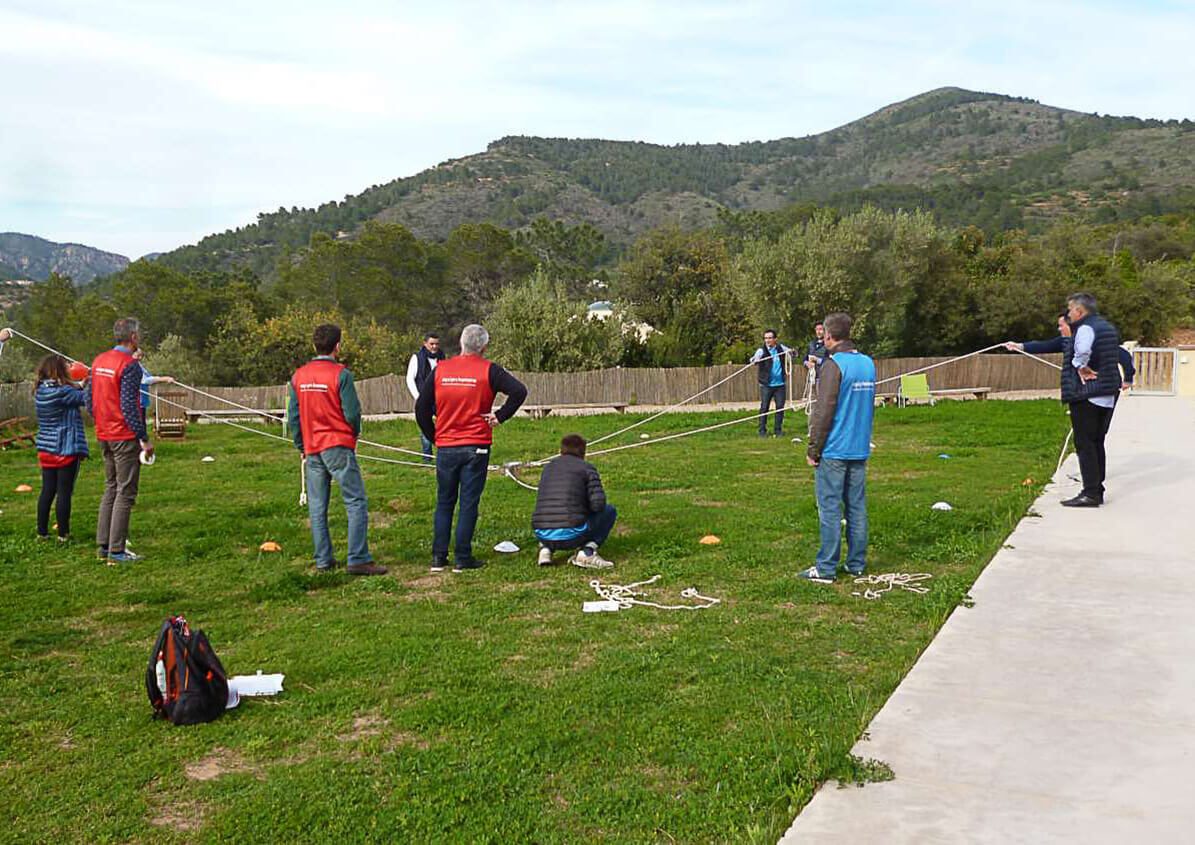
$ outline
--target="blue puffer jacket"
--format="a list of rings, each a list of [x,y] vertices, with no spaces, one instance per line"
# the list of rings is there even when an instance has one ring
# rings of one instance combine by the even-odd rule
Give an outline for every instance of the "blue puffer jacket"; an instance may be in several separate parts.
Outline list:
[[[86,404],[86,392],[71,385],[63,385],[54,380],[44,380],[38,385],[35,395],[35,404],[38,423],[36,446],[38,451],[56,455],[75,455],[86,458],[89,451],[80,408]]]

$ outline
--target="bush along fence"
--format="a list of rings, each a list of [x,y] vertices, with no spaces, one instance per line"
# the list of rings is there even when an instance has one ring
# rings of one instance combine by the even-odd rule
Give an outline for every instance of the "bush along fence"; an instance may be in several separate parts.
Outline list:
[[[622,369],[618,368],[569,373],[515,373],[529,388],[528,404],[549,406],[615,404],[642,405],[667,405],[682,401],[739,370],[743,365],[723,365],[707,367]],[[1058,388],[1057,371],[1031,359],[1015,354],[984,354],[941,366],[928,373],[930,389],[990,388],[992,392],[1019,390],[1049,390]],[[356,382],[364,414],[413,413],[413,402],[402,377],[390,374]],[[206,387],[204,391],[251,408],[278,412],[286,407],[286,385],[250,387]],[[703,404],[758,402],[756,373],[752,367],[696,400]],[[0,419],[34,415],[32,384],[0,384]],[[877,378],[881,380],[950,359],[940,358],[894,358],[877,360]],[[182,404],[196,411],[229,411],[228,405],[171,385],[162,389],[188,394]],[[805,370],[798,365],[793,372],[793,391],[798,399],[804,387]],[[895,382],[881,388],[881,393],[895,393]],[[1059,364],[1058,354],[1045,358]]]

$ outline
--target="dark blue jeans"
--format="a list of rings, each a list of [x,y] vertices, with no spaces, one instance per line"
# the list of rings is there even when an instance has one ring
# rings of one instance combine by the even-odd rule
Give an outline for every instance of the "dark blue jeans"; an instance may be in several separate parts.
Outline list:
[[[422,457],[424,463],[432,463],[434,458],[434,446],[433,442],[420,432],[420,438]]]
[[[766,434],[768,417],[765,415],[774,400],[776,411],[774,415],[774,433],[778,436],[783,433],[783,422],[786,397],[786,386],[782,385],[773,387],[760,385],[760,406],[759,429],[760,436]]]
[[[607,504],[603,511],[589,515],[587,529],[583,534],[573,540],[561,541],[539,541],[541,545],[548,547],[554,551],[580,548],[590,543],[594,544],[599,547],[604,544],[614,526],[617,516],[617,512],[614,506]]]
[[[820,528],[820,546],[816,559],[816,566],[822,577],[835,577],[841,554],[842,520],[845,505],[848,552],[845,568],[853,575],[862,574],[866,566],[866,554],[868,542],[868,523],[865,490],[867,460],[838,460],[823,457],[816,470],[815,487],[818,504]]]
[[[455,557],[457,562],[472,559],[472,539],[478,517],[479,502],[487,480],[490,448],[486,446],[458,446],[454,447],[441,447],[436,450],[437,503],[434,520],[433,556],[438,559],[447,559],[454,511],[459,501],[455,539]]]

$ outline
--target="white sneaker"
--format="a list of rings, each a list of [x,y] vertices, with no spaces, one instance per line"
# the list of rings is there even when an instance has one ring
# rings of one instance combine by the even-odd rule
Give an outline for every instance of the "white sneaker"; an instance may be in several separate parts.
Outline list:
[[[552,564],[552,550],[547,547],[540,547],[538,555],[538,566],[548,566]]]
[[[576,567],[591,569],[602,569],[614,567],[614,563],[604,558],[595,551],[587,554],[585,549],[577,551],[568,561]]]

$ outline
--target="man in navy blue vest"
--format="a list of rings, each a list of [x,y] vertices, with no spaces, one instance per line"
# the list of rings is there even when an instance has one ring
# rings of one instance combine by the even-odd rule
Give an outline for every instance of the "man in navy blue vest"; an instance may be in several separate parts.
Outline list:
[[[1123,353],[1117,328],[1098,315],[1096,299],[1089,293],[1076,293],[1067,298],[1066,324],[1070,334],[1060,325],[1061,337],[1049,340],[1005,344],[1009,348],[1036,353],[1062,351],[1061,398],[1068,406],[1083,485],[1082,493],[1061,503],[1069,507],[1098,507],[1104,503],[1106,468],[1105,441],[1122,383],[1120,368]]]
[[[817,398],[811,418],[806,462],[815,469],[815,488],[819,511],[820,543],[815,565],[797,573],[798,578],[820,583],[833,583],[841,556],[843,511],[845,507],[848,550],[845,567],[850,576],[859,576],[865,571],[868,540],[868,524],[865,491],[867,461],[870,456],[871,434],[874,411],[876,369],[872,359],[858,351],[850,338],[852,318],[844,313],[833,313],[824,318],[825,338],[828,356],[822,365],[817,385]]]
[[[758,348],[751,358],[751,362],[756,363],[760,395],[759,437],[767,437],[767,414],[773,401],[775,405],[774,437],[780,437],[783,433],[783,422],[787,388],[785,366],[787,356],[791,354],[791,350],[777,340],[775,330],[769,329],[764,332],[764,346]]]

